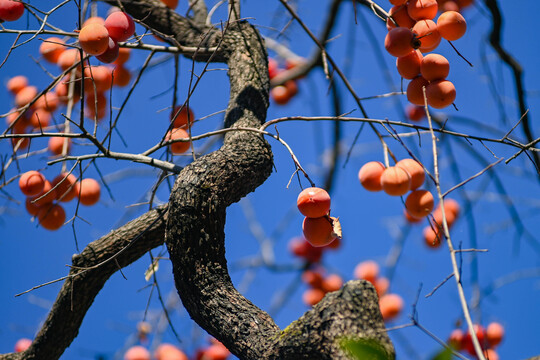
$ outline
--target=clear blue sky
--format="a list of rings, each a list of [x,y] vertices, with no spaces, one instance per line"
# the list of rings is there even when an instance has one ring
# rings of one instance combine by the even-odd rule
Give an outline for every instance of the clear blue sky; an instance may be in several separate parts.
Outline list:
[[[405,234],[403,252],[395,270],[390,290],[405,298],[405,312],[388,326],[408,324],[411,307],[422,285],[417,308],[421,324],[444,340],[462,316],[454,280],[447,282],[431,298],[424,297],[452,271],[447,246],[434,251],[423,246],[420,225],[407,229],[402,217],[402,201],[379,193],[367,193],[356,180],[359,167],[369,160],[383,161],[381,145],[366,126],[362,132],[347,164],[341,157],[332,194],[332,215],[340,217],[344,232],[343,248],[325,255],[324,264],[329,272],[336,272],[349,280],[357,262],[373,258],[383,266],[392,247]],[[500,164],[495,168],[509,197],[501,195],[494,181],[485,174],[451,195],[464,205],[464,194],[474,201],[471,211],[463,214],[452,230],[453,241],[468,249],[474,236],[480,248],[490,252],[477,254],[479,287],[485,289],[504,276],[539,267],[539,257],[528,241],[540,241],[540,187],[532,165],[523,155],[508,165]],[[260,248],[245,218],[251,206],[265,236],[273,241],[276,264],[297,264],[287,250],[288,240],[301,234],[301,216],[294,206],[300,188],[296,179],[286,188],[295,167],[284,147],[272,140],[276,171],[256,192],[229,208],[227,226],[227,255],[235,283],[257,305],[269,311],[277,295],[285,291],[288,297],[274,319],[283,328],[308,309],[300,300],[305,285],[293,286],[299,273],[240,268],[240,261],[257,255]],[[0,352],[10,352],[17,338],[34,336],[61,286],[56,283],[15,299],[14,295],[42,283],[64,276],[76,250],[71,225],[52,233],[36,226],[22,206],[11,201],[0,195],[0,251],[4,256],[0,266]],[[445,43],[437,50],[451,61],[450,77],[458,91],[456,102],[459,111],[445,108],[449,129],[499,139],[519,118],[511,75],[486,42],[491,24],[483,4],[466,11],[469,29],[465,37],[454,44],[475,67],[470,67]],[[136,322],[141,320],[151,292],[143,275],[151,260],[147,255],[123,271],[128,280],[116,273],[96,299],[84,321],[79,335],[61,359],[95,359],[99,354],[113,360],[123,347],[133,343]],[[360,6],[356,25],[351,5],[343,5],[329,51],[345,71],[356,92],[363,98],[398,90],[401,82],[392,57],[381,48],[386,31],[375,16]],[[145,206],[127,207],[145,200],[159,173],[150,168],[121,161],[103,160],[98,163],[114,198],[104,191],[98,206],[81,208],[74,227],[81,247],[145,211]],[[480,309],[473,312],[475,320],[486,324],[493,320],[503,323],[508,334],[499,349],[500,359],[520,359],[539,354],[540,313],[538,309],[539,277],[516,280],[482,298]],[[112,146],[119,151],[140,152],[156,143],[167,127],[172,88],[173,61],[169,59],[148,69],[124,112],[118,128],[128,145],[127,149],[116,135]],[[538,119],[540,68],[536,25],[540,4],[534,0],[499,1],[505,20],[502,45],[522,64],[532,127],[537,138],[540,134]],[[332,125],[328,122],[291,122],[278,125],[279,133],[290,145],[316,184],[322,186],[327,153],[332,142]],[[489,163],[497,160],[482,144],[442,137],[439,143],[442,191],[482,170],[485,165],[474,159],[477,152]],[[286,106],[271,105],[267,119],[293,115],[316,116],[333,114],[324,74],[319,69],[299,83],[300,93]],[[204,75],[190,102],[197,119],[224,109],[228,99],[228,87],[222,63]],[[40,41],[34,41],[14,51],[0,72],[2,86],[12,75],[25,74],[40,90],[50,78],[34,61]],[[277,3],[244,2],[242,15],[257,25],[264,35],[276,38],[289,19]],[[436,342],[413,327],[391,332],[399,359],[426,359],[440,348]],[[400,121],[405,99],[403,95],[363,102],[370,117]],[[204,331],[197,330],[180,304],[172,317],[185,349],[190,353],[197,342],[204,341]],[[308,57],[314,46],[295,22],[277,38],[297,54]],[[328,1],[298,1],[299,13],[317,34]],[[432,169],[431,144],[427,135],[406,139],[406,144]],[[62,15],[52,16],[51,23],[68,30],[76,29],[75,4],[66,5]],[[162,260],[158,274],[162,293],[175,295],[169,263]],[[180,59],[179,99],[184,100],[189,87],[191,62]],[[343,123],[342,149],[348,152],[360,123]],[[472,299],[470,253],[461,258],[466,297]],[[193,129],[197,134],[218,128],[222,122],[222,113],[199,122]],[[21,171],[45,167],[46,153],[19,161]],[[525,228],[535,239],[519,235],[509,211],[510,198]],[[343,111],[362,116],[340,82]],[[517,149],[485,143],[497,157],[509,158]],[[9,111],[13,100],[2,87],[0,99],[0,114]],[[138,70],[148,53],[133,53],[127,68]],[[155,293],[150,301],[148,318],[153,321],[161,308]],[[0,53],[3,58],[14,38],[0,33]],[[398,158],[407,157],[404,147],[389,138],[388,143]],[[19,201],[25,201],[14,183],[4,189]],[[128,90],[122,89],[113,94],[113,106],[118,106]],[[157,192],[157,202],[168,201],[167,185]],[[51,179],[61,170],[58,164],[43,170]],[[18,30],[27,27],[26,18],[7,25]],[[9,155],[10,143],[0,140],[0,153]],[[175,342],[171,330],[164,329],[163,340]],[[75,146],[75,154],[92,152],[89,147]],[[48,10],[54,2],[44,1],[33,5]],[[75,203],[66,206],[68,218],[74,215]],[[35,141],[31,149],[45,148],[45,141]],[[225,13],[219,10],[212,21],[224,19]],[[18,173],[13,165],[8,172],[8,178]],[[99,177],[94,168],[89,168],[88,176]],[[516,139],[523,139],[520,127],[515,130]],[[186,11],[186,2],[180,2],[179,13]],[[381,49],[382,59],[375,54],[374,45]],[[45,64],[46,69],[56,74],[57,68]],[[100,4],[99,13],[104,16],[107,9]],[[190,158],[176,158],[181,165]],[[459,175],[453,169],[454,160],[459,168]],[[387,0],[379,1],[387,9]],[[198,63],[194,71],[202,71]]]

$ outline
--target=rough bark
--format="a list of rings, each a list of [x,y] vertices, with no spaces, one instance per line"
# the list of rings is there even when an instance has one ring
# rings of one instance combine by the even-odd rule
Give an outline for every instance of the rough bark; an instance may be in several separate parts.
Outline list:
[[[176,286],[183,303],[192,318],[203,328],[222,342],[240,359],[347,359],[347,354],[341,349],[340,342],[343,337],[376,339],[384,346],[390,359],[394,357],[393,347],[384,329],[376,294],[372,286],[364,281],[350,281],[339,291],[329,294],[317,305],[283,331],[278,328],[269,315],[254,305],[235,289],[228,274],[224,243],[224,230],[227,207],[254,190],[266,180],[272,169],[272,154],[269,146],[261,136],[252,132],[237,131],[227,133],[223,145],[219,150],[199,158],[182,170],[176,180],[168,205],[151,211],[90,245],[79,255],[74,257],[71,274],[78,276],[67,279],[43,327],[30,348],[23,353],[2,355],[0,359],[57,359],[76,336],[85,314],[97,294],[111,274],[139,258],[147,251],[165,241],[170,254]],[[179,44],[187,46],[220,46],[217,54],[211,61],[225,61],[229,67],[230,95],[224,126],[232,128],[242,126],[257,127],[265,121],[268,104],[269,84],[266,53],[263,42],[256,29],[245,21],[233,22],[220,31],[182,17],[169,10],[157,0],[123,1],[107,1],[113,5],[121,2],[127,12],[146,26],[173,37]],[[114,260],[104,261],[117,254]],[[198,19],[204,18],[199,11]],[[79,268],[91,268],[85,271]]]
[[[163,244],[167,209],[165,204],[148,212],[134,220],[91,243],[79,254],[73,256],[72,261],[73,266],[70,271],[45,322],[28,350],[22,353],[0,355],[0,359],[5,360],[20,359],[31,360],[57,360],[77,335],[85,315],[97,295],[111,275],[120,269],[132,263],[153,248]]]

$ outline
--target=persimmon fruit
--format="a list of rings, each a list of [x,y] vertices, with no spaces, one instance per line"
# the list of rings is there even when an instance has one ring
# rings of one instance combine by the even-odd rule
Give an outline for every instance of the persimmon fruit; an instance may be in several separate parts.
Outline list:
[[[52,183],[53,187],[56,187],[56,200],[63,202],[68,202],[74,199],[78,195],[80,183],[77,183],[77,178],[73,174],[61,173],[53,179]]]
[[[25,8],[23,3],[18,1],[8,0],[0,0],[0,19],[6,21],[15,21],[22,17]]]
[[[151,356],[149,351],[145,348],[141,346],[137,345],[129,348],[124,355],[124,360],[151,360]]]
[[[301,191],[297,198],[297,206],[299,210],[304,216],[314,218],[318,218],[327,215],[330,209],[331,201],[329,194],[325,190],[321,188],[314,187],[310,187],[305,189]]]
[[[315,247],[319,247],[327,245],[331,243],[336,237],[336,235],[333,230],[333,221],[329,216],[324,216],[315,218],[305,217],[302,226],[303,234],[308,242]]]
[[[407,89],[407,98],[409,102],[415,105],[420,105],[418,106],[424,105],[424,98],[423,87],[427,87],[430,83],[420,75],[409,82]]]
[[[45,229],[54,231],[60,228],[64,223],[66,219],[65,211],[61,205],[57,204],[44,205],[46,206],[41,207],[37,215],[40,225]]]
[[[404,169],[395,165],[394,167],[389,167],[382,172],[381,179],[381,184],[384,192],[392,196],[399,196],[403,195],[409,191],[411,186],[411,177],[409,173]]]
[[[403,308],[404,304],[403,300],[400,295],[394,294],[386,294],[381,296],[379,300],[379,307],[384,321],[388,321],[393,319],[397,317],[401,312]]]
[[[418,47],[421,51],[427,50],[432,51],[439,45],[441,40],[441,36],[437,28],[437,24],[433,21],[429,19],[420,20],[413,26],[412,31],[415,35],[420,44]]]
[[[422,53],[418,50],[414,50],[407,54],[396,59],[396,67],[399,73],[403,78],[408,79],[413,79],[420,74],[420,66],[422,62],[423,57]]]
[[[432,81],[445,79],[448,76],[450,68],[449,61],[443,56],[439,54],[427,54],[422,60],[420,66],[420,70],[422,77],[431,82]]]
[[[43,191],[45,184],[46,180],[44,176],[40,172],[33,170],[26,172],[20,176],[19,181],[19,187],[22,193],[27,196],[31,196],[36,195]]]
[[[411,190],[416,190],[424,184],[425,178],[425,173],[424,169],[420,163],[415,160],[411,158],[406,158],[397,162],[395,165],[404,169],[408,172],[411,177]]]
[[[375,161],[371,161],[363,165],[360,169],[358,175],[359,180],[362,186],[367,190],[373,192],[382,191],[381,179],[381,175],[385,169],[385,166],[380,162]]]
[[[419,47],[420,44],[416,38],[414,33],[410,29],[402,27],[398,27],[390,30],[386,35],[384,45],[387,51],[393,56],[397,57],[404,56]]]
[[[78,188],[80,203],[84,205],[89,206],[93,205],[99,201],[100,197],[101,189],[99,183],[95,179],[89,178],[85,178],[80,181]]]
[[[415,20],[433,19],[436,15],[438,10],[438,5],[436,0],[409,0],[407,8],[408,13],[411,18]]]
[[[166,136],[166,140],[189,139],[189,135],[187,131],[181,128],[174,128],[168,132]],[[170,145],[170,149],[173,154],[182,154],[186,152],[190,149],[190,142],[175,142]]]
[[[65,42],[61,39],[57,37],[51,37],[46,39],[46,41],[42,42],[39,48],[39,52],[46,61],[50,63],[56,64],[60,55],[65,51]]]
[[[450,41],[454,41],[459,39],[466,33],[467,25],[465,18],[457,11],[446,11],[441,14],[437,20],[437,27],[442,38]]]
[[[428,104],[433,107],[437,109],[441,109],[446,107],[452,104],[456,97],[456,91],[455,87],[453,83],[447,80],[438,80],[430,83],[426,88],[426,96]]]
[[[500,344],[504,337],[505,330],[504,329],[503,325],[497,322],[492,322],[487,326],[486,331],[486,339],[488,343],[491,347],[494,347]]]
[[[190,128],[195,119],[194,113],[190,107],[186,106],[176,106],[173,110],[170,115],[170,120],[173,121],[173,128],[185,128],[189,124]]]
[[[405,203],[406,208],[408,213],[414,217],[419,218],[425,217],[431,213],[433,209],[434,205],[434,200],[433,196],[430,191],[424,190],[413,190],[407,197]]]
[[[6,85],[7,90],[11,92],[11,93],[15,95],[20,91],[28,86],[28,80],[26,76],[22,75],[18,75],[13,77],[9,79]]]
[[[387,19],[386,26],[388,30],[396,28],[396,23],[400,27],[408,28],[409,29],[414,26],[415,22],[408,14],[407,7],[406,5],[401,5],[399,6],[394,6],[390,9],[388,13],[391,18]]]
[[[374,284],[379,274],[379,266],[376,261],[371,260],[367,260],[357,264],[354,270],[354,277],[358,279],[363,279],[368,281]]]
[[[131,16],[124,12],[120,11],[117,11],[112,13],[106,18],[104,26],[108,31],[110,37],[117,42],[125,41],[133,35],[135,31],[135,24]]]

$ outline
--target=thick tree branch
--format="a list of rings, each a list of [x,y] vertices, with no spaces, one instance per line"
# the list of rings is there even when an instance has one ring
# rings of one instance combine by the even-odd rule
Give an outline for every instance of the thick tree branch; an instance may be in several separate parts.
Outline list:
[[[138,259],[148,251],[163,244],[167,207],[163,205],[150,211],[99,239],[91,243],[79,254],[73,256],[71,270],[67,279],[64,283],[46,320],[29,349],[22,353],[0,355],[0,360],[13,360],[18,359],[31,360],[57,360],[77,335],[81,324],[87,311],[97,295],[112,274]]]

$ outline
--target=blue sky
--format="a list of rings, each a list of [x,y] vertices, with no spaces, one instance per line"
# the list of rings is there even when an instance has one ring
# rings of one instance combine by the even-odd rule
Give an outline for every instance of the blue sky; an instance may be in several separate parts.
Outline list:
[[[447,282],[431,298],[424,297],[452,271],[447,246],[434,251],[423,246],[420,225],[408,229],[402,217],[401,199],[363,190],[357,180],[357,171],[366,161],[383,161],[382,146],[367,126],[361,133],[347,163],[341,157],[332,193],[332,215],[339,216],[345,232],[342,249],[324,255],[324,267],[350,280],[356,263],[375,258],[383,267],[391,249],[403,238],[404,246],[390,289],[405,298],[405,311],[390,326],[408,323],[411,307],[421,286],[417,308],[421,324],[444,340],[462,317],[454,280]],[[464,206],[466,196],[473,201],[472,210],[463,213],[450,233],[455,242],[471,248],[471,239],[476,238],[478,248],[490,250],[477,255],[479,287],[484,290],[506,276],[539,268],[539,255],[529,243],[539,232],[540,191],[535,170],[523,155],[506,166],[503,162],[495,167],[507,196],[488,174],[474,180],[451,195]],[[246,214],[254,208],[256,220],[266,237],[273,242],[276,264],[299,264],[287,251],[288,240],[301,234],[302,215],[294,208],[300,187],[296,179],[286,188],[295,168],[285,147],[270,139],[275,158],[275,171],[265,184],[229,210],[226,227],[228,259],[234,281],[251,301],[268,311],[278,295],[285,291],[288,297],[274,317],[282,328],[308,309],[300,300],[305,286],[297,283],[298,272],[276,272],[266,268],[244,269],[241,261],[257,255],[261,247],[250,230]],[[0,196],[0,251],[5,254],[0,266],[2,277],[0,296],[0,352],[9,352],[19,337],[33,337],[61,286],[56,283],[15,299],[14,294],[65,275],[76,248],[71,224],[53,233],[36,226],[22,206]],[[458,111],[448,108],[436,113],[448,120],[447,127],[460,132],[500,139],[519,119],[512,76],[486,42],[491,24],[484,5],[478,5],[464,12],[469,25],[468,33],[454,44],[475,67],[470,67],[445,43],[437,51],[451,60],[450,78],[456,85]],[[127,279],[116,273],[101,292],[86,317],[79,335],[61,359],[95,359],[100,354],[111,360],[132,343],[136,325],[142,318],[151,293],[143,274],[151,259],[146,255],[123,272]],[[375,16],[362,7],[356,23],[349,3],[342,7],[329,49],[360,97],[385,94],[400,89],[400,79],[391,56],[381,48],[386,31]],[[97,165],[107,181],[113,198],[105,190],[97,206],[80,208],[74,227],[81,247],[145,211],[146,207],[129,205],[144,202],[159,173],[146,166],[111,160],[101,160]],[[508,335],[498,349],[501,359],[520,359],[540,354],[538,296],[538,276],[515,280],[489,294],[483,292],[480,309],[473,311],[474,319],[485,324],[496,320],[504,324]],[[119,151],[140,152],[156,143],[167,127],[174,68],[172,58],[161,56],[142,78],[124,112],[118,128],[128,147],[115,135],[112,145]],[[518,2],[498,1],[505,18],[503,45],[522,65],[532,128],[537,138],[540,75],[535,25],[540,3],[532,0]],[[438,144],[443,192],[486,167],[476,159],[477,153],[488,163],[512,156],[517,150],[508,146],[476,143],[441,136]],[[316,184],[322,186],[333,131],[331,122],[296,122],[278,124],[279,134],[291,147]],[[283,30],[289,19],[277,1],[269,4],[247,1],[243,3],[242,14],[259,27],[261,32],[282,42],[298,55],[307,57],[315,47],[295,22]],[[317,116],[333,114],[324,73],[316,69],[309,77],[298,82],[300,93],[286,106],[271,104],[267,119],[296,115]],[[216,64],[203,77],[190,101],[197,119],[226,108],[228,86],[223,64]],[[0,71],[2,85],[13,75],[24,74],[41,89],[50,78],[31,57],[37,58],[38,41],[15,50]],[[426,359],[440,348],[437,343],[414,327],[391,332],[399,359]],[[406,103],[405,95],[363,101],[369,117],[403,121],[402,110]],[[205,341],[204,331],[198,330],[180,304],[172,319],[187,352]],[[327,1],[303,1],[298,2],[299,13],[316,34],[326,13]],[[407,138],[405,143],[430,169],[434,169],[429,136]],[[51,179],[61,170],[59,164],[45,168],[47,153],[18,161],[21,171],[39,168]],[[60,15],[51,17],[54,24],[68,30],[76,29],[75,5],[69,3]],[[162,260],[157,276],[163,292],[175,296],[169,263]],[[180,59],[179,99],[184,100],[188,91],[191,63],[186,59]],[[467,299],[472,299],[472,254],[462,256],[462,271]],[[346,155],[361,124],[351,122],[342,124],[343,135],[341,147]],[[222,121],[222,113],[198,122],[193,130],[198,134],[218,128]],[[360,118],[361,113],[340,82],[343,111]],[[161,307],[154,293],[150,300],[148,320],[155,321]],[[138,71],[147,54],[134,52],[127,67]],[[530,237],[520,234],[511,216],[511,202]],[[0,114],[10,110],[12,98],[1,89]],[[388,138],[389,146],[399,159],[407,156],[404,147]],[[0,53],[4,56],[14,37],[0,34]],[[113,106],[119,106],[128,89],[113,92]],[[4,189],[19,201],[24,200],[14,183]],[[157,193],[157,202],[167,201],[168,187],[163,185]],[[25,18],[7,25],[18,30],[27,27]],[[10,142],[0,140],[0,153],[10,154]],[[164,341],[175,342],[172,332],[165,327],[162,334]],[[90,148],[79,144],[73,149],[77,155],[91,152]],[[226,16],[220,9],[212,19],[217,23]],[[68,219],[75,213],[75,204],[67,204]],[[36,141],[31,149],[45,148],[45,141]],[[49,9],[54,2],[45,0],[37,6]],[[99,178],[96,168],[88,169],[88,176]],[[176,157],[178,164],[188,163],[190,157]],[[514,132],[517,140],[524,139],[519,126]],[[17,174],[17,166],[10,167],[8,178]],[[45,64],[46,69],[57,75],[56,67]],[[177,11],[184,13],[187,5],[182,2]],[[104,16],[107,9],[100,4],[99,13]],[[385,8],[390,8],[385,0],[378,1]],[[195,72],[200,73],[202,66],[196,63]]]

